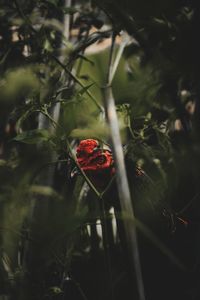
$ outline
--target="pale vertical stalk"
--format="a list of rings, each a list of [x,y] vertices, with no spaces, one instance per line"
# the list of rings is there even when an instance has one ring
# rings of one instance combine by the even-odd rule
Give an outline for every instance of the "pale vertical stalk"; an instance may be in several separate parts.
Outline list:
[[[130,36],[125,32],[123,32],[121,36],[122,36],[122,40],[117,51],[115,59],[114,59],[111,71],[108,73],[110,73],[109,77],[110,76],[109,82],[112,82],[113,79],[115,74],[121,58],[123,53],[124,49],[130,41]]]
[[[64,35],[67,40],[69,40],[70,34],[70,15],[68,14],[67,13],[64,17]],[[66,7],[70,7],[71,6],[71,2],[73,1],[69,0],[65,0],[65,5]]]
[[[124,220],[124,224],[126,235],[127,244],[129,249],[129,252],[136,275],[137,279],[138,289],[140,300],[145,300],[144,288],[143,283],[140,261],[139,254],[136,232],[135,220],[128,181],[125,166],[123,151],[120,135],[116,109],[111,87],[107,86],[105,89],[105,108],[107,116],[108,123],[110,128],[113,151],[115,161],[116,171],[116,175],[119,198],[122,211],[125,216]]]
[[[113,67],[114,65],[115,70],[117,69],[116,65],[112,58],[115,39],[115,37],[113,34],[113,43],[112,43],[109,61],[109,67],[106,86],[104,88],[104,102],[107,119],[110,129],[112,145],[115,163],[116,169],[116,173],[117,185],[120,203],[122,211],[125,216],[124,221],[123,219],[125,229],[127,244],[133,268],[134,268],[137,280],[138,291],[139,295],[139,300],[145,300],[144,286],[143,283],[142,274],[139,255],[139,251],[136,233],[136,229],[134,212],[133,208],[126,170],[125,165],[123,150],[121,140],[119,126],[118,121],[112,89],[112,79],[114,78]],[[119,57],[118,60],[119,63]]]
[[[39,216],[44,219],[47,218],[47,214],[49,205],[49,201],[41,201],[41,199],[34,198],[31,200],[30,207],[30,215],[29,213],[30,224],[33,220],[35,215]],[[49,120],[43,113],[39,113],[38,120],[38,129],[47,129],[51,132],[55,132],[55,127],[53,123],[49,121]],[[54,172],[54,168],[51,168],[48,172],[45,177],[40,178],[40,184],[51,186],[53,185]],[[55,124],[57,124],[59,119],[60,113],[60,104],[59,102],[54,105],[54,106],[49,114],[50,117],[54,120]],[[70,14],[69,16],[68,14],[64,16],[63,21],[63,31],[66,39],[69,39],[70,30],[69,25],[70,27]],[[28,241],[26,247],[25,245],[24,254],[23,266],[26,271],[27,266],[27,262],[26,260],[27,256],[31,250],[32,245]],[[61,62],[63,62],[65,58],[63,54],[64,45],[61,40],[61,54],[59,58]],[[70,6],[71,4],[71,0],[65,0],[65,6]],[[62,81],[66,80],[64,71],[61,76]],[[51,159],[55,161],[55,153],[54,153],[52,154],[51,155]],[[37,146],[40,147],[40,145]],[[33,254],[36,255],[36,253]]]
[[[47,129],[51,132],[53,133],[55,131],[55,127],[53,123],[42,113],[39,113],[38,120],[38,129]],[[70,14],[65,14],[63,20],[63,28],[64,36],[68,41],[70,34]],[[55,122],[56,123],[58,123],[59,118],[60,114],[60,104],[58,101],[54,106],[49,114]],[[45,178],[41,179],[43,181],[42,183],[47,185],[52,186],[53,182],[53,178],[54,170],[51,168]],[[31,204],[30,215],[30,219],[32,219],[34,214],[34,212],[36,209],[36,204],[37,200],[33,199]],[[63,42],[61,40],[61,54],[59,58],[59,59],[63,64],[63,62],[65,58],[63,54],[63,51],[65,46]],[[71,5],[71,0],[65,0],[65,6],[68,7]],[[65,72],[63,71],[61,75],[61,80],[63,81],[66,79]],[[52,160],[55,160],[55,153],[51,156]]]

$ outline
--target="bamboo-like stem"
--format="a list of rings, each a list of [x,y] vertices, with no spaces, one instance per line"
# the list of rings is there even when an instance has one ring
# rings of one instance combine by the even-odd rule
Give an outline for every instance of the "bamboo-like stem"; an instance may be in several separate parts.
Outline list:
[[[63,23],[64,27],[63,25],[64,29],[64,38],[65,36],[66,40],[69,40],[70,34],[70,15],[66,14],[64,17],[64,25]],[[65,0],[65,6],[67,7],[71,7],[72,1],[73,0]]]
[[[112,59],[113,51],[113,46],[111,47],[109,68],[106,85],[104,88],[104,105],[108,123],[110,128],[112,145],[115,163],[116,169],[116,176],[119,198],[122,211],[131,217],[128,219],[124,219],[124,224],[128,248],[132,263],[134,269],[136,274],[139,297],[139,300],[145,300],[144,286],[143,283],[142,274],[139,255],[139,251],[136,233],[135,217],[134,214],[131,197],[125,165],[123,150],[121,141],[118,121],[112,89],[112,80],[114,76],[113,70],[113,66],[115,66],[115,70],[117,69],[115,64]],[[114,44],[114,37],[113,42]],[[119,57],[118,60],[119,63]]]
[[[112,63],[112,67],[109,73],[109,78],[110,76],[109,81],[111,85],[112,82],[115,74],[121,58],[123,53],[124,49],[128,43],[130,39],[130,38],[127,33],[123,32],[125,33],[122,33],[122,40],[117,51],[115,58]]]
[[[57,124],[60,116],[60,101],[53,106],[53,107],[51,111],[48,115],[50,117],[51,121],[54,120],[54,122],[49,122],[50,120],[46,118],[48,116],[44,113],[49,113],[47,112],[40,112],[38,118],[38,128],[41,129],[47,128],[49,131],[54,132],[56,127],[55,124]],[[41,201],[37,201],[35,198],[31,201],[29,218],[30,220],[30,231],[32,230],[32,226],[34,217],[37,213],[37,217],[39,216],[38,215],[43,219],[47,218],[47,212],[49,207],[49,203],[48,201],[41,204]],[[32,259],[36,253],[32,251],[32,245],[29,240],[29,242],[25,245],[24,250],[24,258],[22,264],[23,267],[25,271],[29,269],[28,260]],[[63,17],[63,31],[66,35],[66,39],[69,39],[70,25],[69,15],[67,15]],[[47,176],[40,179],[40,181],[46,185],[51,186],[53,185],[54,174],[54,170],[50,172],[48,172]],[[66,6],[70,6],[71,2],[71,0],[65,0],[65,4]],[[62,51],[59,59],[62,63],[64,61],[64,57],[62,53]],[[56,156],[54,152],[52,155],[51,153],[51,160],[55,160]],[[65,80],[64,75],[63,77],[64,71],[61,79]],[[61,41],[61,45],[63,49],[62,43]],[[15,0],[17,4],[17,0]],[[24,293],[22,290],[22,294]],[[40,147],[40,145],[37,146]]]

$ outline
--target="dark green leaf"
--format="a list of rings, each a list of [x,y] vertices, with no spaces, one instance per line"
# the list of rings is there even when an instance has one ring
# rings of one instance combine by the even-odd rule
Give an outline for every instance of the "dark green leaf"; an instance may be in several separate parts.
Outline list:
[[[28,144],[35,144],[41,142],[48,141],[50,136],[48,131],[44,129],[36,129],[34,130],[26,131],[22,133],[17,135],[14,139],[15,141],[22,142]]]
[[[63,8],[62,9],[63,13],[72,15],[73,14],[79,11],[75,8],[73,7],[65,7]]]

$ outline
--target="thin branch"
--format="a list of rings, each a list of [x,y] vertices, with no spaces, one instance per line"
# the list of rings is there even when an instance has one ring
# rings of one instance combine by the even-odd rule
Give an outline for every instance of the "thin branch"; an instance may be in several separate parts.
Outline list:
[[[200,197],[200,193],[197,193],[183,208],[174,214],[176,214],[176,216],[177,216],[182,214],[189,209],[192,204]]]
[[[73,152],[72,148],[67,138],[66,141],[66,142],[69,154],[70,154],[70,158],[72,159],[80,173],[81,173],[87,183],[90,187],[93,192],[95,193],[98,198],[102,199],[101,193],[99,192],[90,180],[84,171],[79,165],[77,161],[76,157]],[[54,125],[64,130],[64,128],[57,122],[45,111],[41,111]]]
[[[105,260],[107,264],[108,270],[108,277],[110,289],[111,295],[111,300],[114,300],[113,295],[113,291],[112,276],[112,272],[111,259],[109,251],[109,241],[107,223],[107,216],[104,203],[104,199],[103,198],[101,202],[100,200],[100,208],[102,213],[101,222],[103,237],[103,243],[105,254]]]
[[[114,182],[116,178],[116,175],[113,175],[111,179],[105,189],[104,189],[101,193],[102,198],[110,188]]]
[[[79,79],[69,70],[68,69],[56,56],[52,55],[53,58],[63,69],[74,81],[75,82],[83,88],[85,88],[85,87]],[[89,97],[90,97],[101,112],[104,112],[104,109],[103,108],[97,101],[93,96],[87,89],[86,91],[86,95],[87,93]]]
[[[88,299],[85,294],[80,285],[77,281],[72,278],[69,278],[72,280],[79,291],[81,295],[83,300],[88,300]]]

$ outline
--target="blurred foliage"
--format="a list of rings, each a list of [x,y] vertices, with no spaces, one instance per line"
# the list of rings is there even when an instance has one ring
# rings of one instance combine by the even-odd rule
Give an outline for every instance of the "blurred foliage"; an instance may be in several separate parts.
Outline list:
[[[199,272],[199,217],[200,143],[199,134],[200,92],[199,88],[200,70],[198,31],[200,25],[199,6],[197,1],[168,1],[147,0],[134,1],[122,0],[73,1],[73,6],[67,7],[62,0],[18,0],[8,1],[2,0],[0,11],[0,70],[1,74],[0,87],[0,295],[10,295],[11,299],[87,299],[75,278],[79,280],[86,290],[88,299],[107,299],[111,299],[107,267],[102,252],[100,239],[96,224],[102,217],[101,203],[91,190],[86,189],[83,176],[71,176],[78,171],[72,154],[78,141],[87,138],[96,138],[105,146],[110,145],[110,134],[102,109],[104,101],[103,91],[108,70],[112,28],[118,34],[119,40],[126,30],[133,39],[127,44],[120,60],[112,85],[125,156],[130,186],[137,218],[148,228],[139,238],[147,299],[200,299],[197,279]],[[110,251],[116,299],[128,298],[131,285],[122,230],[117,237],[116,248],[112,248],[112,239],[109,235]],[[118,209],[115,179],[104,193],[107,215],[111,207]],[[71,33],[68,41],[64,36],[64,17],[69,16]],[[135,175],[135,167],[141,167],[145,174],[142,184]],[[184,264],[186,271],[180,271],[174,264],[174,256]],[[54,115],[55,104],[61,106],[58,120]],[[121,216],[118,210],[117,224],[119,232],[121,227]],[[120,48],[118,41],[114,49],[115,59]],[[89,52],[89,46],[99,47],[97,52]],[[107,217],[106,221],[109,228],[112,217]],[[157,236],[158,240],[152,237],[152,232]],[[107,40],[106,48],[101,45]],[[69,144],[73,149],[69,154]]]

